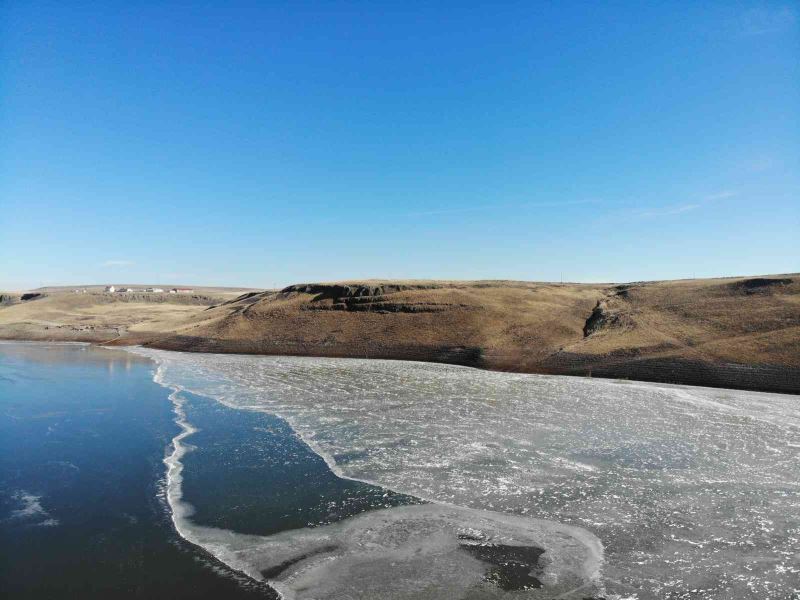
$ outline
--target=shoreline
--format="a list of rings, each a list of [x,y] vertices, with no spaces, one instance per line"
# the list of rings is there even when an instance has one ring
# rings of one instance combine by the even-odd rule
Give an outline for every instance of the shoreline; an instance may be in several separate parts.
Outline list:
[[[0,339],[85,342],[106,346],[141,345],[165,350],[227,354],[387,359],[469,366],[493,371],[593,377],[800,395],[800,273],[744,277],[612,284],[556,284],[540,282],[470,281],[375,281],[296,284],[280,290],[223,293],[187,298],[156,298],[55,292],[0,307]]]
[[[301,411],[328,410],[318,403],[325,395],[318,385],[324,381],[333,381],[334,389],[339,389],[342,401],[338,417],[346,419],[352,408],[349,399],[353,389],[360,389],[359,385],[364,384],[368,386],[363,396],[359,394],[352,396],[352,405],[371,406],[371,394],[380,394],[384,385],[395,385],[404,380],[402,378],[407,369],[411,372],[421,368],[416,366],[401,367],[399,363],[392,365],[383,361],[374,361],[374,367],[362,359],[360,364],[349,361],[327,361],[328,366],[323,369],[315,371],[312,367],[314,359],[296,359],[288,362],[275,356],[261,365],[259,357],[206,357],[197,354],[196,358],[176,353],[164,353],[163,357],[166,367],[165,380],[182,385],[188,390],[206,397],[217,398],[224,404],[241,409],[249,409],[258,410],[255,404],[261,405],[260,401],[254,404],[248,399],[250,390],[256,390],[259,382],[271,382],[263,399],[264,412],[281,416],[302,438],[304,432],[318,433],[315,416]],[[571,390],[564,398],[567,403],[566,412],[576,411],[575,416],[580,422],[593,419],[591,410],[583,410],[581,402],[575,403],[575,398],[587,399],[597,397],[600,406],[605,406],[613,410],[622,410],[624,403],[647,424],[652,418],[654,423],[660,423],[669,430],[682,431],[681,418],[688,418],[695,424],[689,429],[702,438],[708,435],[706,428],[697,424],[706,421],[702,416],[707,414],[722,415],[722,419],[711,419],[709,423],[730,423],[738,429],[738,423],[742,422],[751,423],[750,430],[754,432],[763,427],[777,428],[797,427],[784,419],[766,419],[762,421],[760,413],[763,400],[752,395],[749,399],[745,394],[711,394],[707,391],[677,390],[669,390],[663,385],[660,392],[645,384],[640,385],[608,382],[560,382],[558,377],[530,377],[530,384],[541,390],[535,397],[546,403],[549,396],[544,390],[550,390],[557,394],[562,394],[566,390]],[[477,422],[495,424],[505,421],[503,415],[529,414],[527,403],[519,394],[513,395],[516,387],[528,389],[528,385],[525,381],[528,377],[519,375],[506,378],[499,374],[491,375],[489,371],[479,376],[480,371],[465,371],[459,368],[447,367],[443,368],[431,365],[422,371],[419,380],[428,385],[434,380],[442,382],[478,378],[489,387],[475,388],[471,400],[479,403],[475,405],[487,411],[488,420],[483,420],[480,414],[467,411]],[[345,470],[355,473],[355,481],[383,481],[386,488],[412,494],[421,498],[436,499],[438,504],[443,500],[452,500],[454,506],[464,505],[463,499],[455,496],[451,497],[445,488],[440,489],[435,486],[429,489],[425,487],[424,477],[418,481],[395,479],[387,472],[381,475],[380,466],[382,459],[378,456],[375,465],[378,471],[361,470],[357,463],[344,463]],[[615,539],[626,531],[617,532],[615,527],[625,527],[620,523],[628,523],[625,519],[619,520],[619,525],[606,522],[604,518],[599,519],[590,512],[583,516],[592,517],[587,521],[572,524],[586,528],[605,542],[609,540],[613,549]],[[508,414],[501,410],[497,415],[501,420],[491,419],[494,403],[483,401],[484,396],[489,400],[494,397],[490,390],[499,390],[508,391],[510,398],[517,398],[517,404],[510,404]],[[639,459],[638,449],[644,451],[656,462],[662,461],[662,453],[658,444],[654,447],[623,443],[620,448],[632,447],[637,449],[629,458],[633,460]],[[668,471],[673,468],[683,469],[684,451],[679,443],[672,457],[667,456],[663,465]],[[307,385],[296,386],[302,380],[271,377],[271,366],[299,376],[306,372],[310,377]],[[618,580],[624,561],[618,554],[616,562],[612,561],[605,565],[604,571],[613,582]],[[325,448],[334,452],[342,451],[346,453],[348,449],[369,442],[347,443],[340,447],[328,445],[331,441],[322,430],[319,440]],[[328,380],[329,375],[350,372],[361,378],[354,381],[354,388],[334,383],[339,379]],[[646,462],[643,476],[630,482],[631,490],[637,489],[634,484],[638,485],[644,489],[651,489],[646,472],[648,468],[659,468],[658,464]],[[791,412],[786,414],[796,414],[796,404],[789,398],[774,397],[771,399],[764,397],[763,402],[773,402]],[[426,407],[435,413],[454,414],[452,410],[458,411],[457,404],[438,406],[430,406],[423,401],[419,407]],[[215,374],[236,376],[242,375],[237,387],[231,388]],[[417,410],[412,408],[406,408],[402,396],[389,401],[392,407],[397,406],[399,410]],[[141,352],[153,359],[159,359],[160,351],[143,349]],[[284,389],[295,396],[295,400],[279,400]],[[395,371],[395,375],[382,380],[377,374],[388,370]],[[569,427],[573,421],[569,418],[561,423],[566,425],[565,431],[581,431],[580,425],[574,430]],[[509,387],[505,386],[495,387],[492,382],[505,381],[518,382]],[[688,541],[668,542],[689,545],[703,536],[699,533]],[[373,424],[379,425],[383,422],[380,411],[375,411]],[[412,385],[406,393],[416,398],[420,390]],[[194,380],[195,376],[201,376],[207,372],[210,376],[208,387],[203,379]],[[557,521],[562,521],[555,512],[545,517]],[[330,458],[332,453],[315,450],[316,454]],[[380,429],[372,429],[375,438],[382,439]],[[487,497],[485,501],[494,506],[495,498]],[[447,373],[451,373],[443,379],[433,373]],[[727,448],[718,458],[725,458],[729,452]],[[501,498],[505,496],[501,486],[497,491]],[[605,444],[597,440],[598,448],[606,448]],[[420,493],[420,485],[425,489],[429,493]],[[626,456],[619,456],[613,460],[624,460]],[[663,531],[664,536],[668,536],[669,532],[668,528]],[[470,478],[470,472],[465,471],[464,477]],[[368,409],[364,418],[369,419],[370,412]],[[404,412],[397,416],[403,422]],[[462,448],[462,444],[455,443],[454,447]],[[302,399],[309,393],[313,395],[307,399]],[[359,370],[363,370],[363,375],[357,375]],[[597,431],[607,431],[603,426]],[[462,456],[460,449],[455,456]],[[441,418],[432,422],[444,422]],[[456,397],[461,394],[451,391]],[[588,500],[589,509],[593,500]],[[734,555],[730,560],[739,560]],[[623,483],[622,487],[626,488],[629,484]],[[207,365],[209,370],[204,369],[202,365]],[[329,410],[337,411],[332,405]],[[292,401],[298,407],[293,409]],[[677,481],[684,481],[680,475]],[[552,423],[560,423],[557,418]],[[489,457],[493,451],[487,450]],[[368,429],[361,433],[368,434]],[[558,413],[554,413],[554,417],[558,417]],[[696,444],[698,439],[692,438]],[[649,387],[651,393],[646,393]],[[300,419],[295,424],[295,418]],[[498,507],[505,506],[497,503]],[[437,459],[431,459],[436,463]],[[580,479],[581,475],[575,475]]]
[[[265,584],[280,598],[292,597],[290,588],[286,588],[282,581],[265,576],[264,572],[253,571],[253,565],[241,560],[223,544],[203,544],[203,533],[214,531],[214,527],[199,525],[187,525],[195,511],[194,507],[185,500],[182,487],[184,465],[182,460],[185,455],[193,450],[193,445],[183,442],[200,430],[188,421],[184,406],[186,401],[180,394],[187,393],[203,397],[221,404],[231,410],[249,410],[228,404],[225,400],[174,382],[167,381],[164,361],[126,346],[125,351],[149,359],[154,365],[152,381],[169,391],[168,399],[173,407],[174,421],[180,429],[167,446],[163,462],[166,467],[165,478],[165,495],[175,530],[181,538],[205,552],[228,568],[261,585]],[[577,588],[565,591],[562,595],[572,594],[585,590],[596,590],[603,594],[602,571],[604,559],[604,548],[602,542],[590,532],[574,525],[523,516],[517,516],[526,521],[531,521],[532,526],[545,527],[559,534],[572,538],[585,547],[587,554],[582,566],[588,578]],[[362,483],[418,498],[422,503],[419,507],[428,506],[433,510],[440,509],[495,515],[496,519],[511,518],[507,513],[473,509],[433,498],[426,498],[415,492],[396,490],[376,481],[347,476],[332,456],[306,435],[290,416],[263,410],[250,409],[256,412],[272,415],[286,422],[293,433],[315,454],[320,457],[331,472],[341,479]],[[223,534],[227,533],[253,539],[260,537],[265,539],[292,533],[292,529],[268,537],[220,530]],[[378,509],[375,512],[413,510],[414,505],[402,505],[398,507]],[[367,511],[342,520],[347,522],[371,511]],[[536,548],[543,553],[544,548]]]
[[[717,363],[668,357],[661,358],[645,357],[605,361],[568,354],[532,368],[515,368],[484,360],[460,360],[464,355],[463,349],[432,349],[423,347],[395,352],[390,351],[363,355],[359,352],[344,352],[320,348],[310,348],[294,351],[263,351],[220,344],[212,348],[194,349],[188,345],[160,344],[158,340],[145,344],[135,342],[125,343],[124,337],[99,344],[114,347],[142,346],[160,350],[206,354],[226,354],[252,356],[290,356],[316,358],[334,358],[422,362],[466,367],[495,372],[625,380],[674,385],[800,395],[800,369],[780,365],[766,364]]]
[[[296,357],[389,360],[443,364],[496,372],[588,378],[662,384],[667,385],[739,390],[790,395],[800,395],[800,370],[782,365],[729,363],[715,363],[666,358],[662,359],[648,357],[618,362],[612,365],[589,366],[564,360],[562,368],[554,365],[539,369],[517,369],[491,365],[439,360],[429,352],[421,351],[417,357],[410,353],[406,355],[361,355],[356,353],[300,351],[292,352],[263,352],[238,348],[231,348],[221,345],[217,348],[196,350],[189,347],[176,348],[169,344],[161,345],[158,340],[150,342],[135,336],[129,338],[119,337],[108,340],[78,340],[11,338],[0,336],[0,343],[76,344],[125,349],[139,347],[178,352],[206,354],[226,354],[248,356],[292,356]],[[777,375],[784,380],[777,383],[764,380]],[[742,382],[749,376],[755,376],[755,381]]]
[[[214,447],[209,438],[191,441],[193,430],[210,430],[223,412],[195,413],[193,393],[236,410],[276,415],[301,439],[317,433],[326,453],[305,445],[328,465],[325,455],[354,475],[353,481],[378,480],[389,490],[409,489],[413,496],[444,499],[445,508],[420,507],[368,513],[342,524],[261,534],[221,521],[186,522],[189,512],[176,511],[172,525],[182,539],[236,578],[244,572],[243,581],[283,578],[277,570],[293,557],[320,567],[313,581],[322,586],[337,574],[320,566],[331,545],[322,537],[344,542],[341,565],[358,549],[365,532],[446,520],[450,527],[479,522],[481,531],[496,529],[503,535],[527,531],[523,546],[534,545],[543,533],[564,537],[551,527],[530,526],[532,517],[583,528],[609,547],[601,572],[609,595],[629,591],[621,582],[630,574],[631,554],[619,543],[642,535],[656,543],[637,577],[653,582],[677,570],[676,589],[694,589],[706,573],[703,560],[721,560],[699,543],[724,525],[725,540],[754,540],[753,550],[768,549],[784,562],[792,540],[781,533],[790,521],[785,484],[796,467],[797,405],[791,398],[748,394],[608,381],[583,382],[550,376],[505,375],[431,364],[405,365],[383,361],[345,361],[294,359],[191,355],[136,348],[109,348],[138,356],[142,374],[170,394],[166,416],[175,424],[159,446],[164,484],[175,484],[181,449]],[[473,465],[494,465],[499,452],[492,443],[469,444],[478,430],[489,440],[527,440],[524,423],[536,423],[530,407],[538,405],[549,426],[542,428],[542,448],[501,444],[512,451],[507,462],[510,470],[519,458],[541,456],[545,462],[530,462],[539,486],[551,489],[544,497],[526,483],[525,475],[513,476],[514,489],[529,490],[526,496],[507,495],[504,470],[491,470],[495,496],[486,495],[477,506],[447,491],[469,480],[478,491],[491,489],[474,478]],[[386,427],[398,440],[431,439],[444,453],[429,455],[431,473],[436,473],[442,457],[456,461],[454,485],[426,487],[426,477],[416,479],[413,470],[427,452],[405,443],[409,460],[385,461],[379,453],[372,460],[373,471],[347,456],[350,450],[385,442]],[[676,508],[693,516],[697,529],[680,538],[670,537],[673,523],[669,517],[652,530],[647,514],[656,517],[673,508],[671,493],[695,491],[697,482],[714,482],[711,490],[698,489],[706,513],[694,514],[697,503],[689,498]],[[751,483],[760,517],[776,520],[772,537],[764,538],[756,520],[741,515],[733,524],[722,521],[714,503],[739,502],[751,507],[750,500],[739,495],[738,483]],[[330,438],[323,423],[344,424],[360,405],[365,422],[357,437]],[[726,573],[748,558],[749,549],[734,545],[724,557]],[[667,560],[677,544],[694,558],[695,567],[677,568]],[[655,484],[657,505],[617,503],[621,489],[631,498],[648,498]],[[758,581],[761,586],[791,584],[787,578],[762,569]],[[167,525],[180,496],[159,491]],[[399,411],[387,421],[375,399],[393,388],[399,395],[386,397],[387,408]],[[89,345],[43,343],[51,347],[98,353]],[[175,403],[186,399],[186,423],[176,422]],[[446,414],[464,425],[463,432],[449,435]],[[397,431],[391,423],[406,423],[412,415],[420,427]],[[568,497],[559,492],[562,475],[575,484]],[[439,390],[442,402],[426,402],[425,391]],[[487,510],[527,516],[522,519],[487,515]],[[541,506],[541,513],[514,510],[532,503]],[[286,573],[287,590],[294,582],[292,571]],[[500,539],[497,552],[510,551]],[[201,500],[196,507],[198,518],[205,508]],[[540,454],[546,448],[571,450]],[[546,476],[554,465],[559,469],[551,479]],[[764,448],[760,439],[775,440]],[[31,348],[42,343],[21,342]],[[586,438],[588,424],[595,433]]]

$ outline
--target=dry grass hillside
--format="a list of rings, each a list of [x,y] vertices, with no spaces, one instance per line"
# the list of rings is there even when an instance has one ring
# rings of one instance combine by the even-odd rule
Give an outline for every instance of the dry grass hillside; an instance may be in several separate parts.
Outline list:
[[[588,319],[584,338],[566,346],[548,360],[546,364],[558,372],[630,378],[707,385],[800,392],[800,278],[796,274],[761,277],[638,283],[615,286],[608,289]]]
[[[164,334],[180,326],[212,305],[240,295],[240,291],[200,290],[196,293],[184,295],[170,294],[111,294],[94,291],[77,294],[62,288],[43,288],[26,293],[0,293],[0,339],[55,341],[77,341],[103,343],[120,338],[128,339],[137,336],[145,339]]]
[[[404,282],[378,281],[295,285],[278,292],[249,294],[203,312],[190,323],[148,343],[158,347],[194,351],[365,357],[438,361],[504,370],[601,376],[800,393],[800,278],[796,274],[762,277],[631,283],[620,285],[553,284],[499,281],[455,282]]]
[[[210,309],[177,336],[167,336],[155,344],[162,347],[215,351],[434,360],[500,368],[521,369],[534,366],[557,348],[581,337],[583,324],[603,289],[596,286],[565,286],[511,282],[371,282],[343,284],[313,284],[292,286],[279,292],[246,295],[235,301]],[[506,353],[510,362],[487,361],[484,355]]]
[[[142,344],[174,350],[427,360],[502,370],[624,378],[800,393],[800,275],[790,275],[598,285],[560,284],[502,281],[443,282],[421,281],[369,281],[296,285],[274,292],[222,293],[185,297],[136,299],[104,294],[53,294],[26,301],[0,301],[0,337],[19,339],[69,339],[121,344]]]

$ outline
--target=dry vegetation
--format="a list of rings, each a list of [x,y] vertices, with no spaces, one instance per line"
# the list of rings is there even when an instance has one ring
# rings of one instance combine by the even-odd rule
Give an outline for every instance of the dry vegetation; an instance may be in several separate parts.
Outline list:
[[[110,294],[94,291],[79,295],[60,288],[45,288],[27,294],[15,293],[0,294],[0,339],[56,341],[76,341],[106,343],[119,338],[130,339],[149,339],[154,335],[162,335],[180,326],[212,305],[239,295],[240,291],[224,292],[214,289],[212,294],[205,290],[189,295],[157,294]]]
[[[79,339],[123,344],[138,343],[179,350],[430,360],[504,370],[616,377],[800,393],[800,278],[796,274],[760,277],[635,283],[620,285],[551,284],[503,281],[446,282],[414,281],[372,281],[296,285],[277,292],[251,292],[233,299],[234,294],[218,294],[195,303],[173,297],[160,302],[127,302],[98,293],[68,298],[65,293],[0,308],[0,337],[39,339]]]

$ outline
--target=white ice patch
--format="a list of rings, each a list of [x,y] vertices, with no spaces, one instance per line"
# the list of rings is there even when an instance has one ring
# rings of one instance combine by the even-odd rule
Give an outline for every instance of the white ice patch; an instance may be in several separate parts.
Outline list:
[[[305,600],[335,598],[361,599],[518,598],[586,598],[599,592],[595,576],[600,566],[601,547],[597,539],[583,531],[551,522],[483,511],[431,504],[400,507],[367,512],[332,525],[285,532],[267,537],[236,535],[216,529],[193,527],[191,532],[199,544],[213,551],[231,565],[258,580],[267,579],[285,597]],[[525,581],[515,586],[489,564],[469,552],[470,548],[490,551],[499,546],[513,553],[499,558],[499,563],[518,567]],[[540,559],[528,562],[515,557],[514,550],[524,551],[538,546],[546,550]]]
[[[351,600],[381,597],[387,600],[457,598],[550,598],[579,599],[599,593],[603,546],[593,534],[578,528],[547,521],[457,507],[431,504],[398,507],[363,513],[334,524],[266,536],[248,535],[192,523],[193,507],[182,498],[183,457],[193,449],[185,440],[197,431],[187,420],[180,386],[174,386],[171,396],[181,431],[173,440],[172,451],[164,460],[167,467],[167,497],[177,531],[187,540],[207,550],[224,563],[258,581],[268,581],[284,598],[316,600],[344,598]],[[492,566],[470,554],[470,549],[490,551],[499,546],[511,551],[512,556],[501,559],[534,579],[507,590],[492,579]],[[523,552],[532,548],[544,550],[544,555],[526,563],[513,555],[516,548]],[[163,383],[163,371],[159,368],[155,380]]]
[[[451,366],[407,362],[196,354],[137,349],[158,362],[160,381],[214,398],[233,408],[266,411],[283,417],[338,474],[452,506],[530,516],[591,531],[607,546],[602,572],[610,596],[636,594],[640,599],[679,596],[696,588],[699,598],[764,598],[790,594],[800,559],[800,406],[795,396],[578,378],[496,373]]]
[[[11,519],[26,519],[37,516],[42,516],[47,514],[41,504],[41,496],[34,495],[22,490],[14,494],[13,498],[21,504],[21,508],[11,511]]]
[[[12,498],[19,504],[20,508],[12,510],[8,519],[29,522],[34,525],[49,527],[59,525],[59,520],[50,517],[49,513],[44,508],[41,503],[42,496],[36,495],[23,490],[19,490],[13,494]]]

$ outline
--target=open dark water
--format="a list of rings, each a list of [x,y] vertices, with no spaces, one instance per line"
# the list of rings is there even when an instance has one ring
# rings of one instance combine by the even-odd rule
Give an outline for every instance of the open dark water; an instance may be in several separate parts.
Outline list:
[[[140,598],[249,599],[275,596],[267,587],[238,576],[175,533],[163,495],[164,454],[178,430],[167,390],[152,381],[153,362],[125,352],[78,345],[0,343],[0,598]],[[203,469],[205,477],[212,477],[210,468]],[[224,502],[211,493],[214,503]]]
[[[216,401],[182,391],[183,405],[187,420],[198,430],[186,440],[192,450],[183,458],[183,497],[194,509],[191,519],[193,523],[241,533],[263,535],[333,523],[368,510],[420,503],[418,499],[369,484],[341,478],[332,472],[322,458],[301,441],[284,420],[263,412],[231,409]]]

